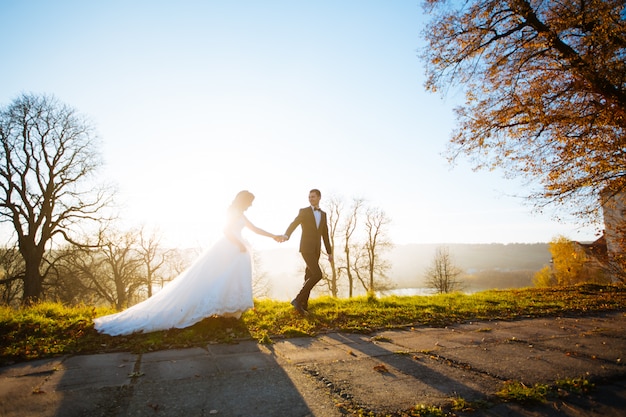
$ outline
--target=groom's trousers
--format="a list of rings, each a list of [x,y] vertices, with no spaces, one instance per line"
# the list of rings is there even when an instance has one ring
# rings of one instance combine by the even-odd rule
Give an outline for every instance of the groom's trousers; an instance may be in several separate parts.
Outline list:
[[[311,290],[322,278],[322,272],[319,264],[320,252],[302,252],[301,254],[306,264],[304,281],[304,284],[296,299],[301,306],[306,309],[308,308],[308,302]]]

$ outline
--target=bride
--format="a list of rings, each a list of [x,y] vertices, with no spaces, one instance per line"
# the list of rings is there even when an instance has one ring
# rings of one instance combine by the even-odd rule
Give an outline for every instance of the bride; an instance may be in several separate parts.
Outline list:
[[[243,214],[251,205],[255,196],[247,191],[240,191],[228,209],[228,218],[223,237],[212,247],[206,251],[187,269],[152,297],[121,312],[94,319],[94,327],[98,332],[113,335],[125,335],[137,332],[150,332],[175,328],[185,328],[213,315],[239,318],[244,311],[253,307],[252,284],[252,263],[248,244],[242,237],[241,233],[243,226],[260,235],[270,237],[281,243],[281,237],[265,231],[255,226]]]

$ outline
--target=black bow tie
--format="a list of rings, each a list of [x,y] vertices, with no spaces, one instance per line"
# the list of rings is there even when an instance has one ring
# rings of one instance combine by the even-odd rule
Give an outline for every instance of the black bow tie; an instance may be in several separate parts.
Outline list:
[[[312,210],[316,211],[320,211],[321,213],[321,209],[319,208],[315,208]]]

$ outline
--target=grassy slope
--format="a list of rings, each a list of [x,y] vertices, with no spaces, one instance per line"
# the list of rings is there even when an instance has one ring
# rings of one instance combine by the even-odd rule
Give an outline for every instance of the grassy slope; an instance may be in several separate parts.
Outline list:
[[[198,346],[210,343],[231,343],[244,338],[254,338],[265,344],[278,337],[312,336],[329,331],[369,333],[377,329],[423,325],[440,326],[471,320],[508,320],[521,318],[563,315],[591,314],[605,311],[626,310],[626,286],[581,285],[561,288],[486,291],[470,295],[454,294],[431,296],[337,299],[325,297],[310,301],[311,316],[303,317],[297,315],[289,303],[270,300],[256,301],[255,309],[245,313],[240,320],[211,317],[189,328],[115,337],[98,334],[93,328],[92,318],[111,313],[112,310],[87,306],[68,307],[53,303],[43,303],[17,310],[0,306],[0,366],[21,361],[66,354],[81,354],[114,351],[144,352],[154,350]]]

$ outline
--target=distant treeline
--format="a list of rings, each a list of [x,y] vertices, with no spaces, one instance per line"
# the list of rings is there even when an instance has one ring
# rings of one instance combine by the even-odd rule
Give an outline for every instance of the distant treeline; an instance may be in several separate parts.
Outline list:
[[[438,246],[447,246],[454,264],[463,270],[464,291],[471,292],[492,289],[522,288],[532,286],[533,275],[551,261],[548,243],[536,243],[532,244],[417,244],[397,245],[382,255],[391,265],[387,275],[396,288],[425,288],[424,276],[427,268],[431,266]],[[278,299],[285,299],[298,289],[303,271],[303,263],[296,249],[279,248],[270,250],[262,251],[260,269],[267,272],[269,279],[274,280],[272,296]]]
[[[419,286],[425,271],[432,263],[437,247],[448,246],[453,263],[464,271],[466,275],[467,290],[480,290],[492,288],[515,288],[531,286],[533,274],[550,262],[550,253],[547,243],[540,243],[526,244],[522,243],[508,244],[419,244],[397,245],[387,256],[392,265],[390,277],[402,287],[409,286]]]

